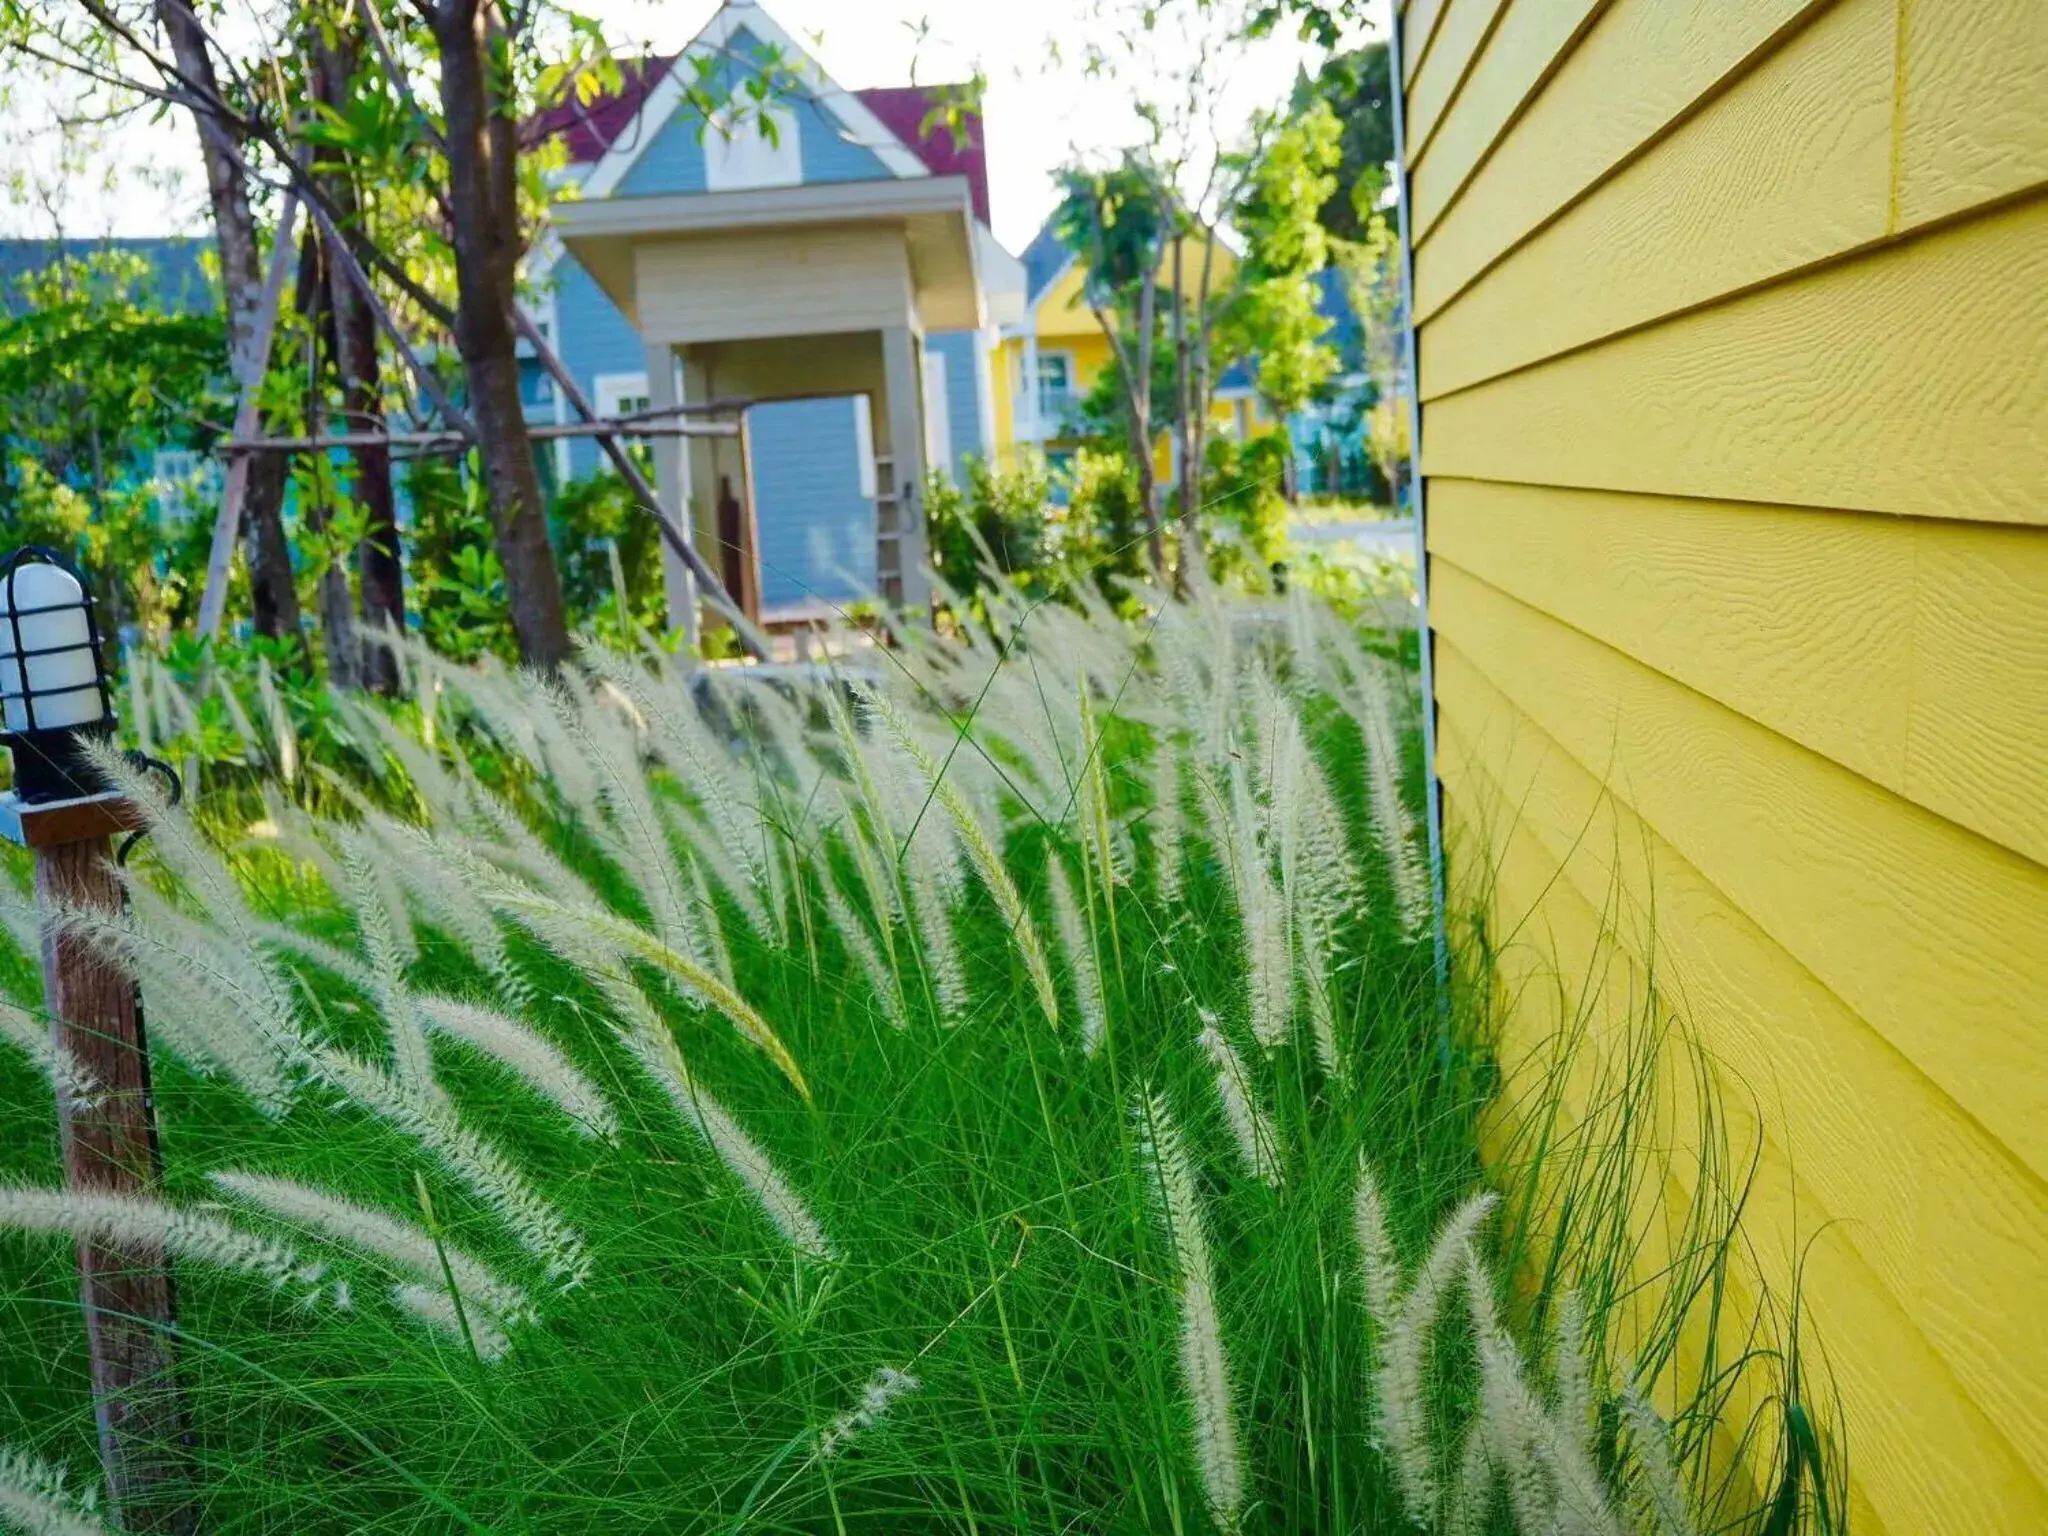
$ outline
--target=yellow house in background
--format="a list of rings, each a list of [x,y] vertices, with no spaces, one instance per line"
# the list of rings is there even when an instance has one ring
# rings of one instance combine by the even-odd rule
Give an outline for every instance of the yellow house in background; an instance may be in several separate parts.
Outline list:
[[[2048,5],[2041,0],[1620,0],[1535,6],[1498,0],[1404,0],[1397,20],[1418,363],[1435,740],[1453,889],[1489,906],[1513,1016],[1503,1060],[1539,1047],[1582,1002],[1574,983],[1610,967],[1593,1039],[1610,1041],[1648,983],[1695,1029],[1760,1160],[1746,1215],[1760,1278],[1784,1301],[1794,1288],[1842,1394],[1856,1531],[1972,1535],[2048,1531]]]
[[[1038,449],[1056,472],[1072,464],[1079,405],[1114,359],[1113,350],[1085,297],[1083,268],[1046,224],[1023,253],[1026,310],[1022,322],[1002,327],[992,373],[996,439],[1013,463],[1018,448]],[[1213,431],[1241,439],[1272,424],[1242,368],[1226,372],[1215,391],[1209,412]],[[1226,287],[1234,278],[1238,260],[1220,238],[1213,243],[1212,292]],[[1155,448],[1155,469],[1163,486],[1174,473],[1174,447],[1164,433]],[[1202,248],[1190,243],[1183,254],[1185,281],[1192,288],[1203,257]],[[1171,289],[1172,260],[1170,247],[1157,274],[1163,289]]]

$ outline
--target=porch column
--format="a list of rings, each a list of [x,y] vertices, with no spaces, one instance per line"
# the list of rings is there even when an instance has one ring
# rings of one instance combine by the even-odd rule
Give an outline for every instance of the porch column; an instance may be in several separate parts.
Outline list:
[[[656,471],[656,487],[662,510],[686,540],[695,541],[684,437],[656,436],[650,439]],[[663,540],[661,544],[669,627],[681,630],[692,647],[699,641],[698,599],[695,579],[679,555]],[[644,354],[650,406],[659,410],[680,404],[675,376],[676,364],[673,350],[668,343],[647,343]]]
[[[1022,379],[1016,410],[1016,418],[1022,425],[1017,434],[1022,439],[1041,444],[1045,435],[1040,410],[1038,340],[1034,318],[1028,318],[1022,353]]]
[[[926,470],[921,368],[922,338],[905,325],[881,330],[892,477],[896,514],[896,568],[900,576],[900,607],[912,614],[929,611],[929,590],[925,567],[927,555],[923,497]]]

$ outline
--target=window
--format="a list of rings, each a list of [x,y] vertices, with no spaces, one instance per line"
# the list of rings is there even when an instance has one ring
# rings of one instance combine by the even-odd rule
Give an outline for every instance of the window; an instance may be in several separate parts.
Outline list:
[[[217,502],[221,493],[221,479],[217,463],[210,457],[191,450],[160,450],[153,456],[152,477],[158,515],[167,521],[182,522],[200,508]]]
[[[627,416],[649,409],[651,398],[647,378],[644,372],[597,375],[593,382],[594,403],[599,417]]]
[[[1037,398],[1039,415],[1046,420],[1057,420],[1069,410],[1074,400],[1072,356],[1064,352],[1040,352],[1038,360]]]
[[[751,106],[714,115],[706,126],[703,139],[707,186],[710,191],[736,190],[799,185],[802,181],[800,133],[795,113],[786,105]]]

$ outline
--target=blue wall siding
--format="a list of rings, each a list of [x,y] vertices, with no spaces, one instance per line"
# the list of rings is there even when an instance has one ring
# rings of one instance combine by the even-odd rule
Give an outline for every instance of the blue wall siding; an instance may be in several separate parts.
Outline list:
[[[642,372],[645,364],[643,343],[627,319],[575,260],[564,253],[554,268],[559,332],[556,343],[565,364],[587,396],[595,402],[595,379],[598,374]],[[591,439],[572,439],[569,465],[573,477],[586,476],[598,467],[602,453]]]
[[[967,459],[971,457],[988,458],[990,445],[983,440],[980,405],[979,369],[976,361],[981,339],[974,331],[932,332],[926,336],[926,351],[945,357],[947,399],[952,451],[951,469],[956,480],[965,483]]]
[[[687,107],[681,107],[654,131],[654,137],[618,184],[612,195],[629,197],[673,193],[708,191],[705,151],[699,135],[701,116]]]
[[[851,139],[847,130],[813,101],[804,101],[796,108],[800,137],[801,172],[805,183],[819,183],[892,179],[894,174],[872,149]]]
[[[705,150],[700,135],[702,116],[686,105],[673,112],[615,190],[614,196],[636,196],[704,191],[708,189]],[[852,142],[842,127],[812,100],[792,103],[799,140],[801,175],[805,183],[816,183],[889,179],[893,174],[871,148]],[[743,29],[734,36],[730,51],[735,59],[755,57],[760,45]],[[759,131],[749,122],[740,132]]]
[[[875,587],[875,504],[861,494],[856,405],[850,396],[765,403],[749,409],[763,604],[769,606],[810,601],[843,602],[871,595]]]

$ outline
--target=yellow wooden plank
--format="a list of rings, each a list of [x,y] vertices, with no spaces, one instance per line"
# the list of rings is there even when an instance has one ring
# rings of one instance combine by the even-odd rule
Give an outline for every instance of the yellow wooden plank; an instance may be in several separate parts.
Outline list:
[[[1411,169],[1428,150],[1430,140],[1494,25],[1506,0],[1455,0],[1447,5],[1436,35],[1407,92],[1407,118],[1405,147]]]
[[[2048,280],[2048,199],[2021,204],[1433,401],[1423,419],[1424,469],[1431,474],[2026,523],[2048,522]]]
[[[1517,249],[1420,328],[1419,361],[1425,397],[1437,396],[1756,284],[1885,236],[1889,212],[1895,0],[1842,0],[1655,147]],[[1418,211],[1425,179],[1473,109],[1469,85],[1415,178]],[[1505,25],[1487,55],[1505,40]]]
[[[1430,488],[1430,548],[1483,580],[1913,801],[2042,864],[2048,856],[2048,531],[1761,506],[1437,479]]]
[[[1489,678],[1782,946],[2037,1174],[2048,1172],[2048,1012],[2048,870],[1952,825],[1438,560],[1432,568],[1432,620],[1465,655],[1484,659]]]
[[[2048,534],[2034,529],[1985,529],[1950,537],[1931,526],[1915,541],[1917,563],[1913,704],[1909,718],[1906,794],[1967,824],[1996,821],[2009,845],[2048,863]]]
[[[1902,228],[1957,212],[2048,182],[2048,5],[2041,0],[1977,0],[1965,6],[1935,0],[1899,0],[1904,34],[1904,86],[1901,96],[1899,216]]]
[[[1416,251],[1417,315],[1427,319],[1483,268],[1654,138],[1723,80],[1739,74],[1788,24],[1830,0],[1695,0],[1682,6],[1665,0],[1617,0],[1586,34]]]
[[[1511,0],[1496,30],[1479,57],[1425,157],[1416,167],[1412,182],[1415,239],[1423,239],[1511,119],[1559,61],[1581,29],[1607,0]]]
[[[1403,18],[1403,83],[1411,82],[1427,55],[1449,0],[1412,0]]]
[[[1540,840],[1575,898],[1609,913],[1608,925],[1631,954],[1654,958],[1661,985],[1726,1074],[1729,1102],[1759,1101],[1767,1118],[1768,1160],[1809,1192],[1805,1233],[1825,1221],[1842,1222],[1844,1240],[1905,1312],[2037,1478],[2048,1475],[2048,1401],[2036,1388],[2048,1368],[2048,1335],[2036,1299],[2048,1293],[2048,1188],[1748,919],[1487,681],[1481,669],[1447,642],[1439,651],[1443,738],[1497,790],[1497,810]],[[1766,1253],[1787,1234],[1763,1234]]]
[[[1906,1306],[1864,1258],[1872,1238],[1854,1216],[1840,1221],[1808,1186],[1819,1176],[1845,1186],[1897,1164],[1924,1185],[1911,1157],[1895,1151],[1870,1168],[1817,1166],[1814,1156],[1793,1163],[1774,1144],[1765,1144],[1744,1214],[1744,1228],[1772,1292],[1784,1303],[1797,1265],[1802,1308],[1836,1378],[1848,1422],[1851,1475],[1885,1525],[1904,1532],[2034,1530],[2048,1515],[2048,1493],[2008,1439],[2013,1423],[1972,1399],[1947,1361],[1923,1334],[1925,1320],[1967,1305],[1951,1284],[1969,1258],[1933,1254],[1928,1306]],[[1572,968],[1595,963],[1603,928],[1594,904],[1569,876],[1562,847],[1547,843],[1526,819],[1488,828],[1499,912],[1534,914],[1502,956],[1503,969],[1524,1000],[1514,1030],[1552,1027],[1557,1014],[1545,1018],[1544,969],[1554,964],[1568,986],[1578,979]],[[1997,1334],[2005,1328],[2027,1334],[2036,1307],[2009,1281],[1999,1299],[2006,1312],[1973,1321],[1992,1338],[1979,1341],[1982,1361],[2002,1395],[2038,1417],[2033,1380],[2022,1361],[1999,1354]],[[1494,782],[1480,766],[1486,756],[1447,732],[1444,766],[1452,803],[1525,804],[1530,791]],[[1731,1079],[1722,1099],[1737,1147],[1753,1129],[1747,1111],[1758,1102],[1770,1113],[1765,1085]],[[1682,1156],[1671,1169],[1681,1199],[1691,1191]],[[1884,1128],[1876,1125],[1862,1139],[1883,1141]],[[1645,974],[1638,969],[1627,984],[1640,989]],[[1767,1024],[1755,1027],[1769,1048]],[[1973,1247],[1983,1235],[1965,1233]]]

